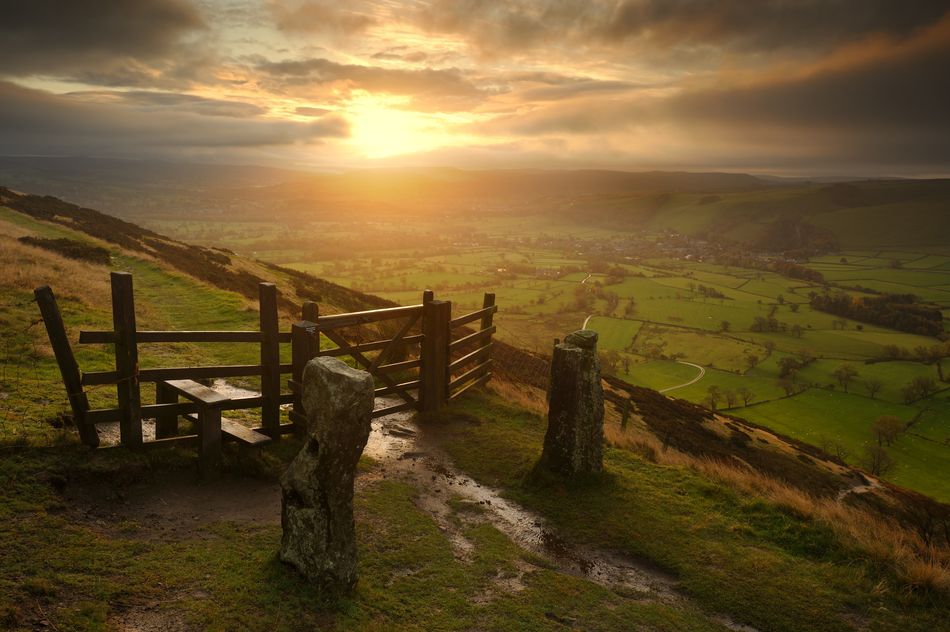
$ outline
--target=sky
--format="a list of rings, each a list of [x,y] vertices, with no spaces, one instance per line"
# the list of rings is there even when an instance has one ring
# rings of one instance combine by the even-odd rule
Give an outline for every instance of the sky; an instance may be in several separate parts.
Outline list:
[[[797,175],[950,176],[950,3],[945,0],[406,0],[0,0],[0,155],[80,155],[261,164],[333,170],[387,166],[451,166],[465,168],[578,168],[714,170]]]

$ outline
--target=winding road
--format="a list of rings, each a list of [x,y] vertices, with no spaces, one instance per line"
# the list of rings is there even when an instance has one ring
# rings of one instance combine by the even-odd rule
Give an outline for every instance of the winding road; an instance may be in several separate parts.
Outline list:
[[[657,390],[661,393],[664,393],[689,386],[701,380],[705,375],[706,371],[704,367],[696,364],[680,360],[676,360],[677,363],[695,368],[700,372],[692,379],[684,383]],[[581,329],[584,330],[588,329],[589,321],[593,318],[595,314],[590,314],[585,319]]]
[[[658,392],[663,393],[682,388],[694,384],[703,378],[706,372],[705,368],[699,365],[688,362],[677,360],[676,362],[680,364],[693,367],[699,370],[698,375],[689,381],[681,384],[659,390]]]

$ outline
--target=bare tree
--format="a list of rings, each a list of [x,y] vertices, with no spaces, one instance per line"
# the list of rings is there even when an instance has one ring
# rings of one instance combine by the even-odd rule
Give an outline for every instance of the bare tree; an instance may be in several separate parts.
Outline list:
[[[707,393],[706,402],[711,410],[717,410],[718,404],[722,397],[722,393],[718,386],[712,385],[707,388]]]
[[[744,406],[749,406],[751,402],[754,398],[754,394],[748,387],[744,387],[739,388],[737,392],[740,398],[742,399]]]
[[[879,393],[883,386],[881,380],[874,378],[870,378],[864,381],[865,388],[866,388],[871,399],[876,399],[876,395]]]
[[[891,470],[894,465],[893,459],[884,447],[877,445],[868,445],[865,449],[861,464],[875,476],[882,476]]]
[[[891,446],[905,429],[905,423],[899,418],[892,415],[881,415],[872,423],[872,432],[874,433],[878,446],[886,445]]]
[[[727,408],[734,408],[738,400],[738,396],[736,392],[732,390],[726,390],[723,392],[723,396],[725,399]]]

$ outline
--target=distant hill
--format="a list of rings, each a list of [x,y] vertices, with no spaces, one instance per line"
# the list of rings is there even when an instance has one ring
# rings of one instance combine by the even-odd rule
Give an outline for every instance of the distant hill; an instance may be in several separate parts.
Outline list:
[[[783,250],[801,246],[782,237],[788,234],[812,236],[843,249],[942,246],[950,240],[950,180],[816,180],[761,177],[741,173],[635,172],[600,170],[464,170],[452,168],[355,170],[342,173],[320,173],[252,166],[194,164],[102,159],[0,157],[0,179],[13,189],[48,192],[140,223],[155,219],[198,219],[226,212],[233,221],[277,221],[286,223],[323,218],[363,219],[400,213],[405,215],[456,214],[475,217],[479,213],[552,214],[621,231],[675,231],[693,236],[722,238],[766,250]]]

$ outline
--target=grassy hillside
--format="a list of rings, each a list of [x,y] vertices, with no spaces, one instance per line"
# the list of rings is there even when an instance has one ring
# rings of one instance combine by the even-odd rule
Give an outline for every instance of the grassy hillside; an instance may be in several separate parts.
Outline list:
[[[61,385],[31,299],[32,287],[49,282],[57,293],[72,337],[79,327],[109,328],[108,269],[123,268],[135,273],[138,318],[143,328],[252,328],[258,319],[251,297],[187,273],[153,236],[146,251],[85,233],[66,215],[43,218],[9,209],[0,210],[0,332],[4,337],[0,439],[0,480],[6,492],[0,503],[0,622],[10,629],[205,629],[294,630],[303,628],[544,630],[568,626],[582,629],[719,630],[742,623],[763,630],[936,630],[950,613],[950,552],[941,530],[950,520],[946,507],[909,492],[872,481],[828,454],[790,438],[616,381],[609,381],[607,474],[571,484],[534,471],[544,425],[541,416],[546,363],[537,357],[499,344],[497,393],[475,392],[438,419],[422,420],[416,453],[448,454],[431,480],[406,475],[423,456],[385,461],[363,457],[356,501],[361,581],[352,597],[318,594],[275,558],[280,536],[278,474],[300,446],[293,438],[254,453],[227,447],[224,481],[211,487],[193,483],[194,456],[185,449],[132,454],[122,450],[87,451],[69,427]],[[465,499],[463,475],[499,489],[500,498],[537,513],[547,526],[536,535],[540,553],[501,529],[489,506]],[[595,575],[557,562],[561,551],[607,551],[609,559],[631,560],[668,584],[666,589],[606,586]],[[169,365],[198,359],[243,362],[239,347],[154,345],[141,360]],[[53,250],[17,241],[24,236],[79,242],[109,250],[110,265],[78,261]],[[299,277],[230,254],[214,278],[244,271],[292,288]],[[104,368],[111,362],[109,347],[83,346],[79,360],[84,369]],[[326,285],[340,299],[326,308],[346,309],[364,299],[358,293]],[[923,418],[915,429],[922,437],[937,431],[938,418]],[[634,400],[630,423],[621,428],[621,401]],[[111,388],[91,392],[97,402],[112,398]]]

